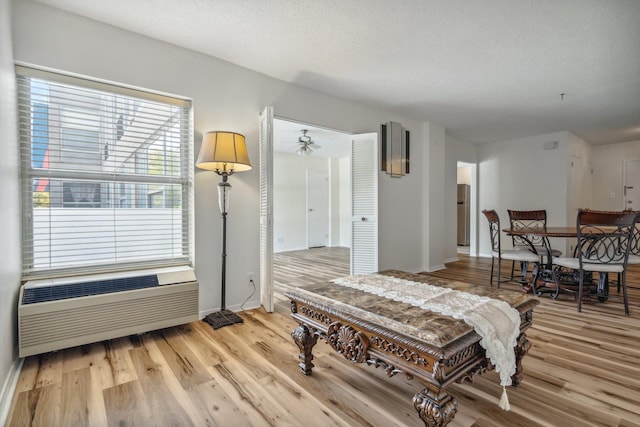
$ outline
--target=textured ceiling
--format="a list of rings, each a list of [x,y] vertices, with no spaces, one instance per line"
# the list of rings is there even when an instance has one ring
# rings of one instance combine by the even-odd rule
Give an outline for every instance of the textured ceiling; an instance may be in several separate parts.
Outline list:
[[[380,108],[389,109],[421,121],[433,121],[444,125],[452,136],[465,141],[479,143],[567,130],[594,144],[640,140],[640,0],[267,0],[38,0],[43,3],[151,37],[199,51],[279,79]]]

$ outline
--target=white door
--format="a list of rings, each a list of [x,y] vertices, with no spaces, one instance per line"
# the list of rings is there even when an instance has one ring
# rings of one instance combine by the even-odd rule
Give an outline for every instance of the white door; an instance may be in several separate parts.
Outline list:
[[[267,312],[273,312],[273,193],[273,107],[266,106],[259,118],[259,140],[260,162],[260,274],[261,304]]]
[[[625,162],[624,206],[624,209],[640,210],[640,160],[629,160]]]
[[[352,200],[351,274],[359,274],[370,273],[378,271],[378,235],[377,212],[378,189],[377,180],[378,175],[377,168],[378,164],[377,157],[377,133],[352,135],[351,183],[352,187]]]
[[[578,210],[586,207],[584,199],[584,161],[582,157],[572,154],[570,158],[570,166],[569,201],[568,212],[567,210],[569,224],[575,224]]]
[[[328,177],[326,172],[307,170],[307,185],[306,189],[307,199],[307,248],[327,246],[329,232],[329,200]]]
[[[584,204],[585,208],[592,208],[593,202],[592,192],[593,184],[593,166],[591,162],[585,162],[584,181],[583,191],[584,197],[583,195]]]

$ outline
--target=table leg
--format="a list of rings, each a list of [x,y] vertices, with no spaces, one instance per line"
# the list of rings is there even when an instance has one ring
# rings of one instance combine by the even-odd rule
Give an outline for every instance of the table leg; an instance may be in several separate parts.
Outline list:
[[[304,375],[310,375],[314,366],[312,362],[313,357],[312,352],[313,347],[317,343],[318,335],[311,333],[308,327],[304,325],[301,325],[291,332],[292,338],[300,350],[299,357],[300,362],[298,366],[300,367],[301,371]]]
[[[518,282],[522,285],[527,285],[528,283],[526,277],[526,276],[528,269],[529,263],[525,261],[521,261],[520,263],[521,267],[521,280]]]
[[[417,411],[419,416],[425,424],[426,427],[445,427],[454,417],[458,408],[458,402],[443,389],[433,391],[429,388],[425,388],[416,394],[413,398],[413,403],[414,407]]]
[[[608,273],[604,272],[599,272],[598,274],[597,297],[600,302],[604,302],[608,299],[609,287]]]

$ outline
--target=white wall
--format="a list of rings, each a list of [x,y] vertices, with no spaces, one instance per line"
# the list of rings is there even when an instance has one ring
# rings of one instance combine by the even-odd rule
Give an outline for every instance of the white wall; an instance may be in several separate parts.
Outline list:
[[[569,149],[569,132],[559,132],[512,140],[478,145],[479,204],[478,208],[479,240],[479,255],[490,256],[490,242],[487,219],[480,212],[486,209],[495,209],[500,217],[502,228],[508,228],[508,218],[507,209],[525,210],[536,209],[546,209],[548,226],[567,226],[567,200]],[[550,141],[558,141],[558,149],[545,150],[544,145]],[[511,239],[502,234],[503,247],[511,247]],[[565,242],[552,241],[552,246],[564,246]]]
[[[9,405],[12,397],[11,385],[16,366],[17,354],[17,303],[21,270],[21,256],[19,188],[19,165],[16,118],[15,73],[13,63],[10,4],[9,0],[0,0],[0,189],[0,224],[2,224],[2,238],[0,238],[0,297],[0,358],[0,425],[4,425],[4,420],[8,414]]]
[[[339,170],[339,199],[339,211],[340,225],[339,229],[338,246],[351,248],[351,158],[343,158],[339,160],[338,168]]]
[[[578,209],[592,207],[592,186],[591,182],[592,158],[592,148],[590,144],[573,134],[568,133],[568,162],[567,164],[569,172],[568,176],[567,195],[568,204],[567,207],[567,224],[575,225]]]
[[[203,132],[218,129],[232,130],[245,135],[253,170],[233,175],[230,179],[233,189],[232,211],[228,219],[227,306],[236,310],[252,290],[246,282],[246,272],[259,272],[259,220],[258,115],[265,105],[273,105],[278,117],[352,133],[377,132],[381,123],[395,120],[411,131],[412,153],[411,174],[399,179],[379,176],[379,218],[380,236],[379,267],[418,270],[424,267],[423,246],[425,235],[422,219],[425,206],[422,202],[423,183],[423,125],[411,119],[282,82],[217,59],[80,17],[27,0],[15,1],[13,22],[15,59],[24,62],[192,98],[194,107],[195,149],[197,154]],[[196,272],[201,285],[200,304],[202,313],[212,311],[219,307],[219,268],[221,225],[217,204],[216,186],[219,179],[214,173],[197,170],[195,174],[195,238]],[[259,292],[245,306],[250,307],[259,305]]]
[[[634,160],[640,160],[640,141],[632,141],[622,143],[606,145],[597,145],[592,147],[593,167],[593,176],[592,208],[602,210],[620,210],[625,208],[624,199],[624,165],[625,161]],[[615,198],[610,198],[612,192],[615,194]]]
[[[425,258],[428,271],[432,271],[445,268],[447,248],[451,247],[450,241],[455,242],[456,237],[447,226],[447,199],[451,205],[451,197],[456,197],[446,192],[446,184],[451,181],[451,175],[456,176],[456,170],[447,172],[445,157],[445,128],[435,123],[424,123],[424,130],[426,138],[425,143],[424,161],[427,166],[427,174],[423,177],[424,181],[425,191],[422,196],[424,205],[425,217],[425,228],[428,232],[425,248]]]
[[[350,239],[348,238],[350,229],[350,174],[349,170],[350,158],[329,158],[330,196],[331,200],[330,205],[331,210],[330,215],[330,238],[328,244],[330,246],[350,247]],[[347,171],[342,166],[343,162],[347,164]],[[348,237],[343,240],[344,235]],[[346,207],[341,205],[346,203]],[[344,231],[343,227],[348,227]]]

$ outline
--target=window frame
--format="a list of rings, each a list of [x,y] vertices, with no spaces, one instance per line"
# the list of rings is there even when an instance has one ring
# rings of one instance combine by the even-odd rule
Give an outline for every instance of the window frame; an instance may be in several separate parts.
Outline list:
[[[194,254],[194,230],[193,141],[193,104],[191,99],[73,74],[24,65],[16,63],[17,88],[19,108],[18,117],[20,153],[20,172],[22,207],[23,216],[22,231],[23,280],[39,278],[52,278],[83,274],[105,273],[115,271],[126,271],[164,266],[184,265],[193,266]],[[32,100],[32,86],[22,91],[19,84],[26,78],[37,79],[58,84],[75,86],[128,97],[127,102],[134,106],[140,100],[170,105],[179,108],[181,112],[178,152],[180,160],[178,176],[160,175],[152,176],[131,172],[49,169],[33,166],[34,133],[44,128],[37,129],[40,110],[21,111],[20,106],[24,104],[33,108],[42,104],[48,106],[44,114],[50,114],[50,104]],[[103,209],[142,209],[136,206],[136,195],[129,193],[128,207],[120,207],[118,202],[120,183],[133,187],[149,184],[160,184],[165,189],[179,184],[181,220],[182,247],[182,255],[155,258],[147,261],[124,262],[113,264],[99,263],[58,268],[36,268],[34,245],[34,208],[38,206],[38,195],[33,183],[40,179],[51,181],[57,179],[70,183],[89,179],[101,184],[100,189],[107,183],[111,199],[106,200],[102,190],[98,191],[103,203],[111,204]],[[108,155],[109,143],[101,140],[103,133],[100,129],[97,154],[99,158]],[[63,132],[63,125],[58,128],[59,136],[60,162],[64,163]],[[99,120],[111,117],[101,114]],[[166,142],[163,146],[166,161]],[[60,184],[60,196],[64,187]],[[47,207],[51,209],[50,198]],[[46,132],[51,132],[49,125]],[[86,154],[87,150],[79,150]]]

